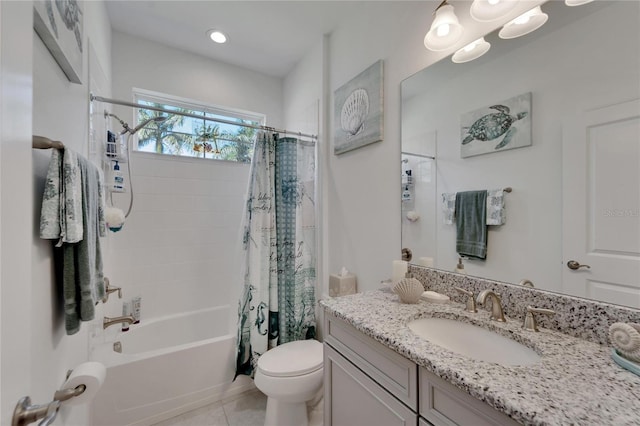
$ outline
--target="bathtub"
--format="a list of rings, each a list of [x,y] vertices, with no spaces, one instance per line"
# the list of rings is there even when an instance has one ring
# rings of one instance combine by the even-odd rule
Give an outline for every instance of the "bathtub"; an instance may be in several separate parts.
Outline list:
[[[131,326],[128,332],[119,333],[115,341],[121,342],[122,354],[114,351],[114,340],[101,345],[92,352],[92,360],[103,362],[107,368],[106,380],[90,406],[92,425],[100,426],[133,425],[149,425],[254,388],[253,382],[244,375],[232,382],[235,369],[235,334],[229,334],[229,306],[221,306],[157,319]]]

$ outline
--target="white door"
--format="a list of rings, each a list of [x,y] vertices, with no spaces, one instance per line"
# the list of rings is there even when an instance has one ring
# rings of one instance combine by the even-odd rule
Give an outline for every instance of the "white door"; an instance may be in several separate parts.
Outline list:
[[[601,300],[607,302],[640,308],[640,99],[585,112],[569,120],[563,130],[563,293]]]

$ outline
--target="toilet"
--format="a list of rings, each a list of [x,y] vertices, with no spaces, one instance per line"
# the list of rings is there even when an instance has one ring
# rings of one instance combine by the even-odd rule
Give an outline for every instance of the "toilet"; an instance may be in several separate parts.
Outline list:
[[[315,340],[304,340],[285,343],[270,350],[263,354],[258,360],[254,381],[257,388],[267,396],[267,405],[265,421],[265,426],[308,426],[307,402],[314,398],[322,386],[323,378],[323,345]]]

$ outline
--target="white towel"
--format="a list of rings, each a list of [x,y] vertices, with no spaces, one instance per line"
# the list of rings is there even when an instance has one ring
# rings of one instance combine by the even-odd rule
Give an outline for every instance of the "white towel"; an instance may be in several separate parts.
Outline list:
[[[486,223],[488,225],[502,225],[506,223],[506,215],[504,199],[504,189],[495,189],[493,190],[488,190],[486,204],[487,202]]]
[[[456,193],[442,193],[442,201],[443,223],[445,224],[452,225],[454,222],[455,213],[455,209]]]
[[[611,325],[609,329],[609,338],[613,346],[620,355],[633,362],[640,362],[640,324],[632,323],[626,323],[618,322]]]

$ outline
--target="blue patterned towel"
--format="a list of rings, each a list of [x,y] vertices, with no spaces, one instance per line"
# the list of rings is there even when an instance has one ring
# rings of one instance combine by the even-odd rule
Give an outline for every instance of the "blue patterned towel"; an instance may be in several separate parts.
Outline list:
[[[56,246],[60,247],[63,243],[77,243],[83,239],[82,203],[81,180],[78,157],[74,151],[65,148],[63,152],[53,149],[46,178],[41,211],[40,226],[40,239],[58,239]]]

